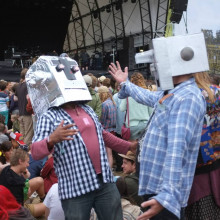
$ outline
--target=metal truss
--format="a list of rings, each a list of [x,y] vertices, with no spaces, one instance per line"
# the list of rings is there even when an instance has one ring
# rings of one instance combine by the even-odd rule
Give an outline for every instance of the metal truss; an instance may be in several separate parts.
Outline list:
[[[147,42],[153,38],[153,32],[152,25],[151,14],[149,0],[139,0],[140,13],[141,17],[142,31],[142,44],[143,46],[148,44],[149,43]],[[149,40],[147,40],[148,38]]]
[[[115,43],[116,51],[118,48],[118,43],[117,39],[126,37],[125,36],[125,29],[123,17],[122,2],[121,0],[117,1],[118,2],[113,2],[113,0],[111,0],[111,5],[113,16],[114,27],[115,39]],[[115,4],[115,8],[114,6]]]
[[[71,52],[75,49],[84,48],[85,46],[85,41],[84,28],[82,18],[78,5],[77,1],[75,1],[72,8],[71,19],[69,25],[65,42],[68,44],[64,46],[66,52]],[[75,19],[75,17],[77,18],[79,19]]]
[[[100,51],[104,52],[104,45],[103,32],[101,20],[100,10],[98,6],[97,0],[87,0],[88,5],[91,12],[90,17],[91,15],[91,19],[93,31],[94,47],[95,51]]]
[[[157,15],[156,24],[155,33],[153,34],[153,38],[160,37],[160,36],[164,36],[165,32],[165,27],[167,23],[167,14],[169,13],[167,13],[169,6],[169,0],[158,0],[158,6]],[[164,20],[164,16],[166,17]]]

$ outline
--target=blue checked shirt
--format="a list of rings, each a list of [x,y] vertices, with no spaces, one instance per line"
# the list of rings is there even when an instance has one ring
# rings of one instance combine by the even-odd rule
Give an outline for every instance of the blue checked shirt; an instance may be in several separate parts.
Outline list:
[[[186,207],[194,175],[200,142],[203,120],[206,109],[206,104],[204,99],[193,78],[180,84],[168,92],[175,94],[166,99],[160,105],[159,101],[163,96],[163,91],[151,92],[136,86],[128,81],[123,85],[119,94],[120,98],[124,98],[130,95],[138,102],[155,108],[154,114],[150,122],[144,137],[140,160],[139,195],[150,194],[156,194],[154,198],[164,207],[180,218],[180,211],[181,207]]]
[[[61,200],[77,197],[95,190],[100,187],[98,183],[97,176],[89,156],[84,142],[79,132],[78,134],[74,136],[73,140],[66,140],[59,143],[54,146],[54,166],[58,179],[59,196]],[[42,115],[38,121],[34,136],[33,141],[34,142],[40,141],[46,138],[55,130],[62,120],[64,120],[64,126],[68,124],[74,123],[74,122],[68,113],[67,113],[60,107],[51,107],[47,112]],[[102,174],[104,183],[113,182],[113,176],[111,170],[109,166],[102,134],[103,129],[101,124],[99,122],[97,117],[92,108],[86,105],[78,105],[82,108],[87,112],[94,121],[97,133],[100,146],[100,153]]]
[[[112,131],[116,131],[116,104],[115,106],[110,98],[107,99],[107,100],[102,103],[102,112],[100,121],[103,126],[104,129],[110,132]]]

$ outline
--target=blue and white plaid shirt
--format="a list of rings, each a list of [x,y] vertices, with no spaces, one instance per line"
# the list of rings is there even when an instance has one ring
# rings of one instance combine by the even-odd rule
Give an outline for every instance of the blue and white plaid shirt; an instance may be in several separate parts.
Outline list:
[[[66,140],[59,143],[55,145],[54,150],[54,165],[56,173],[58,177],[59,196],[61,200],[67,199],[75,197],[91,192],[100,187],[98,183],[98,179],[90,158],[87,151],[85,144],[80,133],[74,136],[73,140]],[[34,142],[40,141],[46,138],[55,130],[62,120],[64,120],[64,126],[68,124],[74,123],[74,122],[68,113],[64,111],[61,107],[51,107],[47,112],[42,115],[38,121],[34,136],[33,141]],[[105,149],[105,146],[102,134],[103,129],[101,124],[99,122],[97,116],[92,109],[92,108],[86,105],[78,105],[82,108],[87,112],[94,121],[97,133],[100,146],[101,169],[102,169],[103,182],[113,182],[113,177],[108,161]]]
[[[180,218],[180,211],[181,207],[186,207],[194,175],[200,142],[203,120],[206,109],[206,103],[193,77],[177,86],[168,92],[175,94],[164,100],[161,105],[159,101],[163,96],[163,91],[151,92],[136,86],[128,81],[123,85],[119,95],[120,98],[125,98],[130,95],[138,102],[156,108],[144,138],[141,154],[139,185],[139,195],[152,194],[156,194],[154,198],[164,207]]]
[[[100,121],[103,126],[104,129],[110,132],[112,131],[116,131],[116,106],[109,97],[107,100],[102,103],[102,112]]]

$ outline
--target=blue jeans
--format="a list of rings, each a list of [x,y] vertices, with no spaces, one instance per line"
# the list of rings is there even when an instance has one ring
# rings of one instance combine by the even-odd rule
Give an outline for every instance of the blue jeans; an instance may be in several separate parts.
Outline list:
[[[99,189],[78,197],[73,198],[64,200],[61,201],[65,216],[65,220],[89,220],[90,218],[90,214],[92,207],[94,208],[96,213],[99,220],[122,220],[123,218],[122,212],[120,195],[116,186],[115,183],[103,183],[101,179],[100,182],[100,187]]]

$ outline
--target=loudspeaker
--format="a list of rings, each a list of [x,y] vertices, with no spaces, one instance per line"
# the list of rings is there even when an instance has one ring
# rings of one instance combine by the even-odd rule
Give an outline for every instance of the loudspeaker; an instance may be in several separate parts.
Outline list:
[[[171,0],[170,7],[172,9],[176,11],[186,11],[188,2],[188,0]]]
[[[170,21],[175,23],[179,24],[179,23],[181,20],[183,12],[182,11],[180,12],[181,11],[177,12],[179,11],[173,11],[170,18]]]
[[[135,64],[135,55],[134,40],[132,36],[128,36],[130,37],[125,37],[123,40],[123,50],[121,50],[117,51],[118,55],[118,59],[120,63],[123,68],[127,66],[129,69],[133,69]]]

